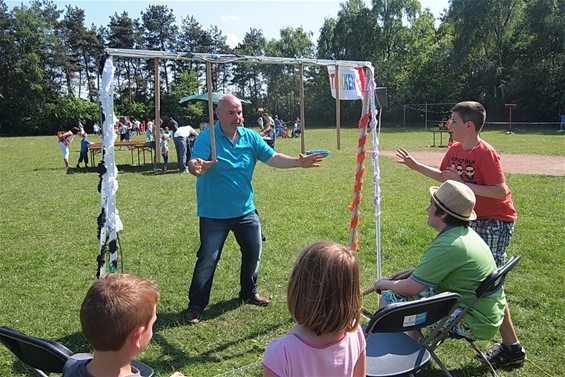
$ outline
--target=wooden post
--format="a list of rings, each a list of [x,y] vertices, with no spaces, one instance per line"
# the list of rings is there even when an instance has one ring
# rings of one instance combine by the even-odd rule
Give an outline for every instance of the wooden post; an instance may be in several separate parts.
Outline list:
[[[213,90],[212,83],[212,73],[211,62],[206,62],[206,73],[208,96],[208,109],[209,115],[210,135],[211,157],[211,161],[216,161],[216,154],[214,120],[213,108],[212,91]]]
[[[334,80],[335,84],[336,100],[336,128],[337,146],[337,150],[340,150],[340,94],[339,65],[335,65],[335,76]]]
[[[427,132],[428,126],[428,105],[426,101],[425,106],[425,129]]]
[[[304,112],[305,114],[304,103],[304,67],[301,62],[299,66],[300,80],[300,109],[301,131],[301,153],[304,154],[305,152],[305,119]]]
[[[509,109],[509,122],[507,134],[513,134],[512,127],[512,110],[515,106],[516,108],[516,103],[509,103],[505,104],[505,107]]]
[[[158,163],[160,163],[160,126],[161,128],[160,119],[160,79],[159,58],[155,58],[154,62],[155,78],[155,119],[153,131],[154,138],[155,144],[155,148],[154,169]]]

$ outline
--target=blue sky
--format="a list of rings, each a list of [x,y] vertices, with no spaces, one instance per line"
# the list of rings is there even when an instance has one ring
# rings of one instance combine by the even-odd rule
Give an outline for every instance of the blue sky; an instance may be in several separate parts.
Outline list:
[[[304,0],[300,1],[290,0],[285,1],[267,0],[254,1],[186,0],[151,1],[125,0],[100,0],[96,1],[88,0],[61,1],[55,0],[57,7],[63,10],[66,4],[77,6],[85,11],[86,23],[87,28],[93,23],[99,26],[108,24],[111,15],[126,11],[131,18],[139,18],[141,12],[147,8],[149,4],[164,4],[173,10],[178,22],[183,18],[191,15],[206,29],[215,24],[227,37],[228,44],[234,47],[251,28],[261,29],[267,39],[279,38],[279,32],[282,28],[290,26],[295,27],[301,26],[307,31],[313,32],[313,41],[316,42],[325,18],[331,17],[336,18],[342,1],[336,0]],[[437,18],[444,8],[448,8],[448,0],[419,0],[423,8],[429,8]],[[9,8],[23,3],[29,6],[29,1],[19,1],[5,0]],[[366,0],[367,4],[371,2]]]

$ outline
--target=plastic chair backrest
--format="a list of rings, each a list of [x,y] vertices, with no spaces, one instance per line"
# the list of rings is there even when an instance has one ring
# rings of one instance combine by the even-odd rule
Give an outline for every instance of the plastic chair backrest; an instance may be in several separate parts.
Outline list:
[[[478,298],[489,295],[497,291],[503,284],[507,274],[520,260],[520,256],[512,256],[507,262],[504,266],[492,272],[478,287],[475,292],[475,296]]]
[[[46,373],[62,373],[63,368],[66,361],[73,353],[67,348],[61,344],[56,342],[27,335],[2,325],[0,328],[0,342],[6,346],[18,359],[28,366]]]
[[[373,332],[404,332],[419,329],[437,322],[449,316],[458,305],[461,299],[460,295],[456,293],[445,292],[440,294],[413,301],[389,304],[379,309],[371,319],[366,329],[366,334]]]

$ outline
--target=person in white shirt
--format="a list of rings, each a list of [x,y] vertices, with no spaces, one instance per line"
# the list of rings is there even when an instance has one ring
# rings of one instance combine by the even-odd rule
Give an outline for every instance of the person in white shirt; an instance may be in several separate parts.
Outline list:
[[[189,125],[179,127],[173,134],[173,139],[177,155],[178,166],[181,173],[188,173],[188,162],[190,159],[192,151],[192,147],[194,140],[199,134]]]

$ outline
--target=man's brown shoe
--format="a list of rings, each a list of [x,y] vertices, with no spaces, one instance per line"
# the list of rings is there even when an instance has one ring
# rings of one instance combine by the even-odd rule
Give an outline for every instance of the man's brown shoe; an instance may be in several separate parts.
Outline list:
[[[188,309],[188,310],[185,315],[185,321],[190,324],[195,324],[199,322],[200,316],[201,315],[200,311],[199,311],[195,309]]]
[[[258,294],[254,294],[254,295],[248,298],[243,300],[244,302],[245,303],[254,305],[259,306],[267,306],[270,302],[269,300],[263,297]]]

